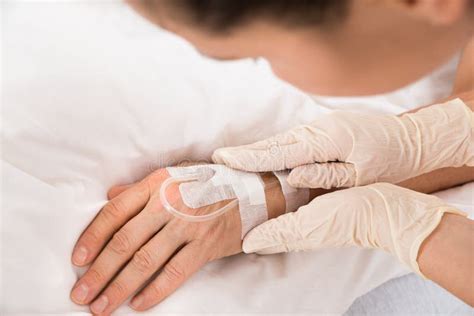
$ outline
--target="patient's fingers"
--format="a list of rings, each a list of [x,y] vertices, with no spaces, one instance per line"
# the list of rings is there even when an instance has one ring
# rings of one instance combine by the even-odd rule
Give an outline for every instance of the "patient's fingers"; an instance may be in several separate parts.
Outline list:
[[[97,295],[133,255],[140,247],[144,244],[159,230],[164,226],[171,216],[165,212],[156,213],[156,207],[160,207],[160,203],[153,203],[155,198],[152,198],[143,211],[132,219],[115,234],[107,245],[102,251],[89,269],[76,284],[71,294],[72,300],[79,304],[86,304],[93,300]]]
[[[128,220],[142,210],[148,201],[152,190],[168,176],[166,172],[155,172],[118,196],[108,202],[101,210],[79,239],[75,247],[72,258],[72,262],[78,266],[88,265],[98,254],[105,244],[118,229]]]
[[[131,183],[133,184],[121,185],[117,185],[112,187],[108,190],[107,195],[108,200],[110,200],[116,197],[123,192],[127,190],[133,186],[137,184],[135,183]]]
[[[197,242],[191,242],[178,252],[164,267],[155,280],[154,280],[138,294],[132,300],[130,304],[132,308],[138,311],[143,311],[159,303],[171,294],[195,273],[200,268],[209,261],[209,253],[203,245]]]
[[[117,308],[141,286],[172,256],[184,241],[174,232],[172,227],[166,226],[136,253],[124,269],[120,273],[107,287],[97,299],[90,306],[92,312],[96,314],[100,313],[109,314]]]

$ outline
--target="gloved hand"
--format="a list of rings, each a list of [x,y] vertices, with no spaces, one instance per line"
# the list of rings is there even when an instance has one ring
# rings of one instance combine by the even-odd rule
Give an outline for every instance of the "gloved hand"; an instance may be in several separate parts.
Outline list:
[[[256,227],[248,233],[244,239],[243,246],[244,252],[249,253],[256,252],[261,254],[351,246],[356,246],[381,249],[392,254],[418,274],[422,275],[418,266],[417,259],[419,249],[423,241],[432,233],[439,223],[444,213],[453,213],[466,216],[466,214],[446,204],[437,197],[416,192],[386,183],[375,184],[338,191],[317,197],[307,205],[299,208],[298,212],[285,214],[270,220]]]
[[[318,188],[349,187],[381,182],[398,183],[412,177],[445,167],[474,166],[474,114],[459,98],[443,104],[434,105],[413,113],[408,113],[401,116],[360,114],[347,112],[336,112],[322,117],[308,125],[304,125],[262,141],[250,145],[222,148],[215,151],[213,157],[214,162],[221,163],[233,168],[254,172],[292,169],[288,181],[292,186]]]

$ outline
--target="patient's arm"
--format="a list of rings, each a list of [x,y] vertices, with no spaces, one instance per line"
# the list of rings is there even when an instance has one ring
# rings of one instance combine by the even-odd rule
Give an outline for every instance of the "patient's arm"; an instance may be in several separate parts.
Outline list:
[[[118,307],[138,289],[145,285],[155,272],[161,269],[160,273],[131,301],[135,310],[145,310],[157,304],[173,292],[195,272],[209,261],[236,254],[241,252],[241,226],[240,213],[236,208],[211,221],[195,223],[184,221],[174,217],[164,210],[156,193],[163,182],[169,175],[165,169],[160,169],[136,184],[114,188],[109,191],[109,202],[105,205],[85,231],[77,242],[72,260],[75,265],[84,266],[93,263],[75,285],[71,295],[73,301],[79,304],[91,304],[91,310],[96,313],[109,314]],[[280,186],[271,185],[265,188],[266,199],[269,219],[284,213],[285,201]],[[172,186],[167,190],[169,198],[179,197],[177,186]],[[265,183],[275,182],[274,175],[269,172],[261,176]],[[99,313],[101,303],[104,311]],[[86,249],[81,255],[81,248]],[[180,209],[186,209],[183,204]],[[199,208],[198,212],[205,211]]]

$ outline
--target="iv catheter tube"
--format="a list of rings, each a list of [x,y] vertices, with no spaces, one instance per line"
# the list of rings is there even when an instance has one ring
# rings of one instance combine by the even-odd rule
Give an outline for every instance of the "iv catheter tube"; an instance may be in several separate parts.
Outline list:
[[[223,214],[239,204],[237,199],[233,200],[227,204],[223,207],[209,214],[203,215],[192,215],[186,214],[178,210],[171,205],[167,199],[166,190],[171,184],[184,182],[195,181],[199,179],[197,175],[192,176],[180,177],[171,177],[165,180],[162,184],[160,190],[160,198],[163,205],[166,211],[179,218],[186,221],[193,222],[201,222],[211,220]]]

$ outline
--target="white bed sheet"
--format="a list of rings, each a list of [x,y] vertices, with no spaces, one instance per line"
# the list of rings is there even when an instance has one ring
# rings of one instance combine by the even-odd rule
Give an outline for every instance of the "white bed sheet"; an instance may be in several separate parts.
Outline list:
[[[471,316],[474,314],[474,309],[447,291],[436,284],[428,280],[424,280],[413,273],[388,281],[370,292],[357,299],[343,316],[378,315],[404,316],[409,315],[438,315]]]
[[[223,64],[203,59],[183,41],[170,34],[157,30],[116,1],[78,2],[3,2],[2,141],[1,312],[5,314],[34,313],[68,314],[86,312],[86,308],[77,306],[69,301],[69,290],[81,272],[70,265],[70,252],[77,237],[105,201],[105,192],[112,184],[133,182],[161,166],[174,164],[183,159],[207,159],[216,147],[247,143],[265,137],[299,123],[306,122],[341,105],[373,111],[379,105],[386,105],[384,109],[396,113],[447,94],[454,69],[455,61],[429,78],[388,96],[359,99],[313,99],[274,78],[265,62],[243,61]],[[388,280],[406,273],[405,269],[385,253],[355,249],[350,249],[269,256],[241,255],[208,264],[178,291],[149,313],[154,314],[187,313],[280,313],[307,314],[344,312],[356,298]],[[455,200],[473,187],[463,187],[449,192],[445,198]],[[131,310],[124,305],[117,314],[128,314]],[[468,210],[472,204],[464,203],[463,208]]]

